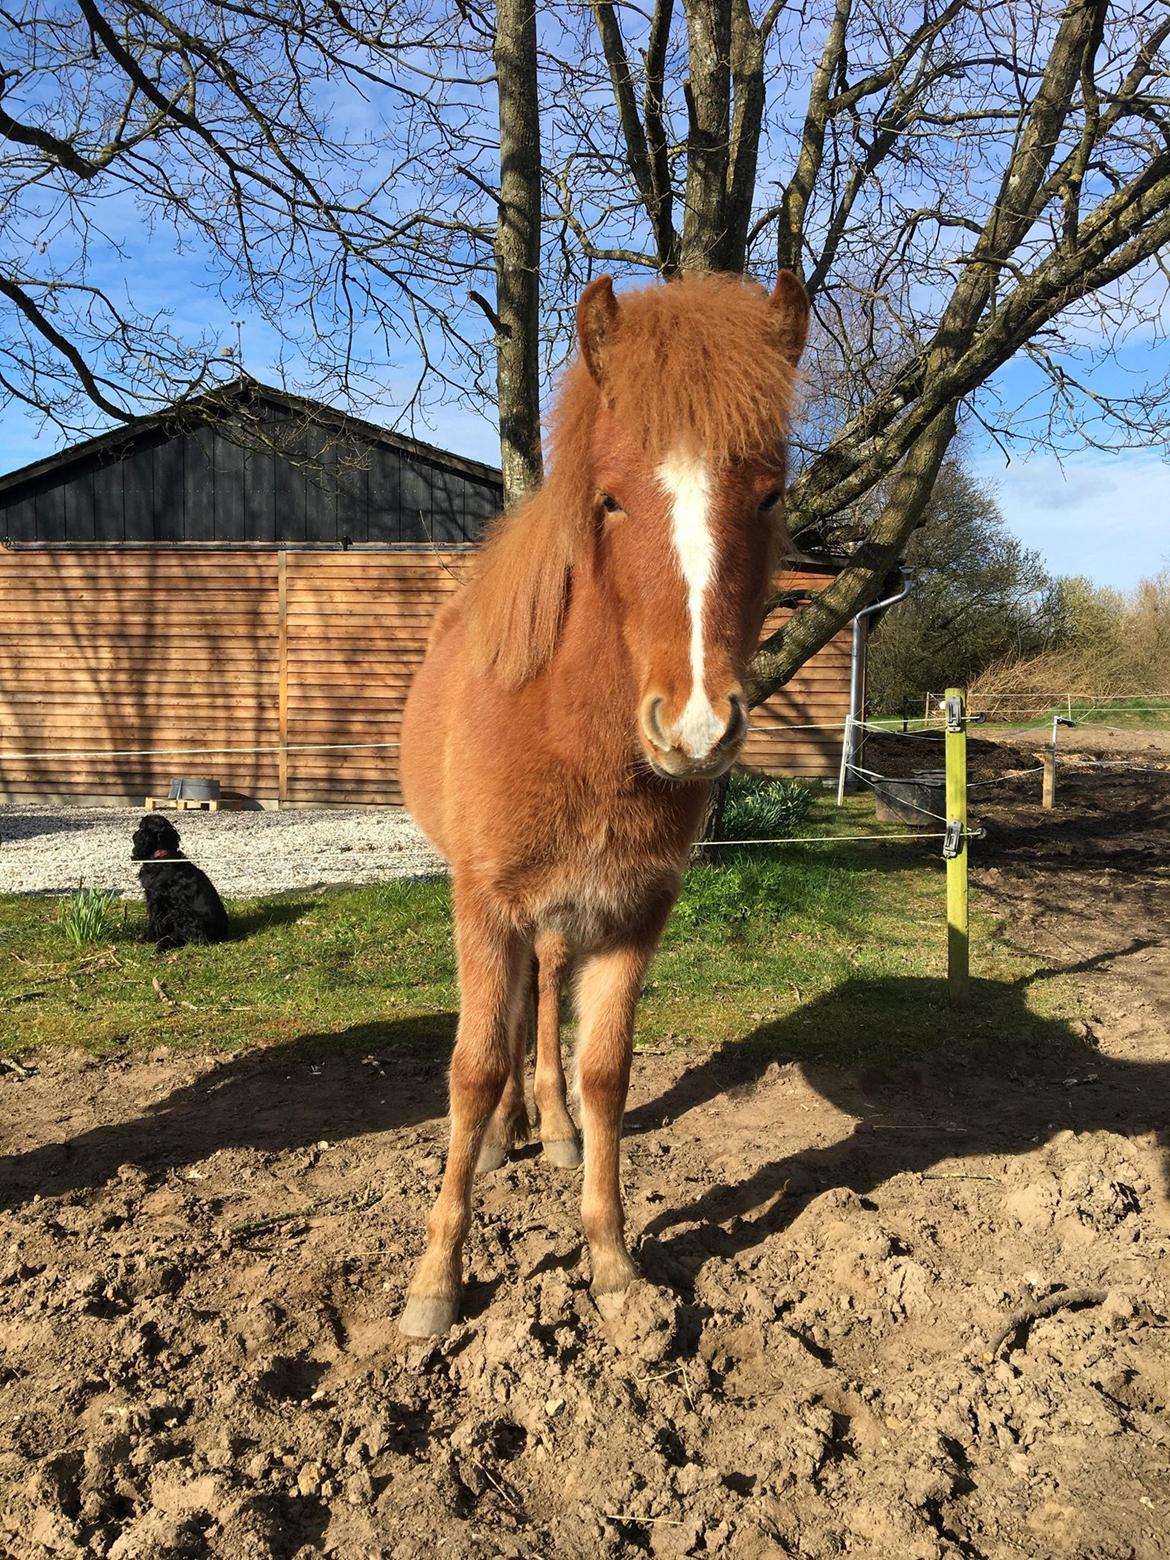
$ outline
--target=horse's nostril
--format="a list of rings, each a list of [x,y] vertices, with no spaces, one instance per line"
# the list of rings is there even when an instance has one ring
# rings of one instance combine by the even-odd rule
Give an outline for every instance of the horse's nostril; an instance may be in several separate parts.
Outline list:
[[[727,726],[718,746],[724,747],[740,740],[745,735],[747,724],[747,714],[741,699],[737,695],[733,694],[728,697],[731,712]]]
[[[670,752],[671,745],[665,736],[659,718],[659,712],[664,702],[661,696],[652,696],[644,702],[642,715],[643,727],[651,743],[662,752]]]

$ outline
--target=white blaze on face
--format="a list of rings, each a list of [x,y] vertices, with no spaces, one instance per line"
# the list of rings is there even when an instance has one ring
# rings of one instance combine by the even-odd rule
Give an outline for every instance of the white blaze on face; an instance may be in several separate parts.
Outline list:
[[[709,754],[726,729],[726,722],[715,713],[705,689],[703,624],[706,601],[715,574],[715,553],[710,521],[712,493],[708,470],[702,459],[680,454],[666,459],[659,468],[658,479],[673,501],[673,542],[687,590],[691,629],[691,690],[677,727],[677,742],[691,758],[702,758]]]

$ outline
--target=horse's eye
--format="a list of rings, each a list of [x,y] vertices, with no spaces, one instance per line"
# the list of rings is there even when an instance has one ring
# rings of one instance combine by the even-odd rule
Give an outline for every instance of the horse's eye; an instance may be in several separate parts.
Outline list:
[[[768,512],[776,508],[782,497],[782,492],[779,488],[771,491],[764,497],[759,506],[761,512]]]
[[[602,506],[605,512],[611,514],[616,513],[621,511],[622,507],[616,498],[609,494],[602,494]]]

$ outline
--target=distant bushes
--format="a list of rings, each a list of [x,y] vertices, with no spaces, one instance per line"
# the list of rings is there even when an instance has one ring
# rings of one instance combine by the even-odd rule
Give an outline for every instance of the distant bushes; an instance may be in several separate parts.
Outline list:
[[[1170,572],[1163,571],[1126,594],[1076,577],[1054,581],[1047,605],[1050,622],[1050,647],[1035,655],[1006,658],[991,665],[970,682],[970,697],[976,707],[994,708],[998,704],[1019,713],[1034,704],[1039,711],[1061,701],[1068,695],[1115,701],[1119,695],[1152,695],[1170,699]]]

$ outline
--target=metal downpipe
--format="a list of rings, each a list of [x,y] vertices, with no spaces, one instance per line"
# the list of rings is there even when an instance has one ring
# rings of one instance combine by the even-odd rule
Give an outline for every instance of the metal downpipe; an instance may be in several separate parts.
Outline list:
[[[862,619],[900,603],[910,594],[913,586],[913,572],[902,564],[899,571],[902,583],[897,592],[860,610],[852,620],[849,707],[844,729],[836,805],[842,806],[849,774],[857,753],[859,724],[863,718],[861,684]]]

